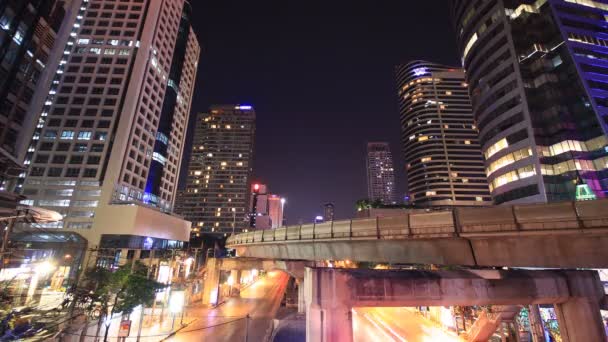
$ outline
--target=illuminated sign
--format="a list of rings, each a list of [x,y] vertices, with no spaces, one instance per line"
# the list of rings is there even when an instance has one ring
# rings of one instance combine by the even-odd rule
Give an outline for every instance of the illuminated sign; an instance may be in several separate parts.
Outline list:
[[[414,75],[416,76],[420,76],[424,75],[428,73],[428,68],[424,67],[420,67],[413,70]]]
[[[234,109],[239,110],[251,110],[254,108],[250,105],[239,105],[234,107],[236,108]]]

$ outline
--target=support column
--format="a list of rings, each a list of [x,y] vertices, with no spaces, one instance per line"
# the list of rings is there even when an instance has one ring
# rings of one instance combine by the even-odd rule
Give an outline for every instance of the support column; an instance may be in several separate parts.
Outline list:
[[[298,313],[305,313],[306,311],[305,292],[304,285],[304,281],[303,279],[299,279],[297,280],[298,292]]]
[[[204,281],[203,288],[202,303],[205,305],[212,305],[216,304],[217,299],[219,295],[218,290],[219,292],[220,264],[221,260],[214,258],[209,258],[206,263],[206,276]]]
[[[605,295],[603,287],[597,272],[578,272],[574,271],[570,272],[562,272],[566,276],[571,297],[566,302],[555,305],[559,327],[563,342],[594,341],[605,341],[606,337],[601,315],[600,310],[600,303]]]
[[[544,329],[542,321],[540,314],[539,305],[533,304],[528,306],[529,310],[529,314],[530,326],[533,342],[545,342],[544,333]]]
[[[233,283],[231,291],[230,296],[232,296],[233,292],[240,293],[241,285],[240,281],[241,279],[241,270],[231,270],[230,275],[232,279]]]
[[[304,295],[306,303],[306,338],[307,342],[330,342],[334,341],[347,342],[353,342],[351,290],[348,285],[349,277],[343,273],[335,272],[317,272],[317,269],[306,268],[304,280]]]
[[[555,305],[556,314],[558,319],[559,327],[563,342],[594,341],[605,341],[606,337],[600,312],[599,303],[586,298],[572,298],[564,303]]]

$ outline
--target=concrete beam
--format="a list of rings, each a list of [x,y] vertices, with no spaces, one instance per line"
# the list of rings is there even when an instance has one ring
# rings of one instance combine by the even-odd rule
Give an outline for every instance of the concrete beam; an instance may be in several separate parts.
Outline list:
[[[519,235],[463,237],[441,237],[422,239],[394,239],[390,240],[376,239],[361,240],[340,239],[292,241],[241,245],[235,247],[238,256],[268,259],[293,260],[348,260],[364,262],[447,265],[475,266],[576,268],[608,268],[608,233],[596,232],[577,233],[573,231],[555,232],[550,233],[540,232],[531,233],[527,232]]]
[[[475,260],[467,240],[459,238],[445,238],[441,239],[407,240],[322,240],[310,241],[244,245],[236,247],[237,255],[241,257],[253,257],[265,259],[300,260],[345,260],[387,263],[406,263],[475,266]]]

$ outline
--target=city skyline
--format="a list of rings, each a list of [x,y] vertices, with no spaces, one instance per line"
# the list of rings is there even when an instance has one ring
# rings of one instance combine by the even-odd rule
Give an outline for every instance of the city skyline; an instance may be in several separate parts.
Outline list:
[[[0,284],[0,340],[71,340],[256,341],[494,341],[605,341],[608,334],[608,22],[608,0],[476,0],[283,2],[165,0],[0,0]]]
[[[439,63],[459,65],[453,30],[449,17],[449,8],[443,0],[435,1],[374,4],[360,1],[302,4],[290,3],[278,7],[267,4],[239,2],[239,12],[227,3],[198,1],[192,3],[194,12],[200,19],[193,23],[204,46],[204,56],[201,60],[197,91],[201,94],[192,101],[194,112],[205,111],[213,103],[247,103],[253,105],[259,114],[257,118],[256,153],[254,163],[254,180],[272,185],[272,191],[285,196],[289,201],[285,213],[291,223],[308,222],[321,213],[319,205],[325,202],[334,202],[336,219],[346,219],[354,214],[356,201],[367,197],[365,154],[367,141],[387,141],[394,147],[397,199],[402,202],[406,189],[403,155],[400,149],[400,133],[394,72],[395,65],[419,58],[430,58]],[[432,25],[419,13],[432,13],[434,19]],[[418,27],[425,27],[425,34],[414,34]],[[231,26],[223,25],[230,20]]]

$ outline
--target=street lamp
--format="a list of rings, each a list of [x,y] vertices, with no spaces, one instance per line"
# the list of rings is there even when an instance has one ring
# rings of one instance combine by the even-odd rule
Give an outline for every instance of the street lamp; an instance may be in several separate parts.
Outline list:
[[[233,218],[232,231],[232,235],[236,234],[235,233],[236,219],[236,208],[231,208],[231,210],[233,214]]]

